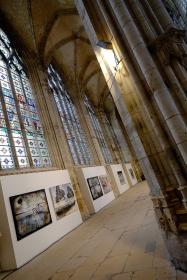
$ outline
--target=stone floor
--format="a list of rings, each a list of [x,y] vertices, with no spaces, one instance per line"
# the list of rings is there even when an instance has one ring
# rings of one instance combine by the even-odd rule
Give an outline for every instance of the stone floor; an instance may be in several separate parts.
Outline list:
[[[146,182],[139,184],[125,193],[103,210],[93,216],[83,224],[48,249],[23,267],[7,276],[2,274],[0,279],[13,280],[87,280],[91,279],[98,280],[175,280],[182,280],[187,279],[187,274],[175,270],[169,261],[153,212],[152,203],[148,195],[148,190]]]

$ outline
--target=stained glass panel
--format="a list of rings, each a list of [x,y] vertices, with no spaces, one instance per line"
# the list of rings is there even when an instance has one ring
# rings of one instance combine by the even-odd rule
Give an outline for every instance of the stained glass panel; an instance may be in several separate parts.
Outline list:
[[[74,105],[69,95],[66,90],[62,79],[52,66],[51,64],[48,69],[49,79],[49,86],[54,94],[54,98],[64,129],[68,143],[71,154],[75,164],[92,164],[92,156],[89,150],[85,135],[81,127],[79,119]]]
[[[1,127],[0,130],[0,164],[2,169],[9,168],[13,168],[14,166],[14,162],[11,149],[11,145],[10,144],[8,135],[7,130],[6,128]]]
[[[0,28],[0,89],[1,93],[0,106],[0,158],[1,168],[11,168],[15,167],[20,168],[32,166],[39,167],[51,165],[49,157],[46,143],[41,126],[39,117],[29,81],[23,67],[21,60],[14,49],[11,46],[11,44],[5,33]]]
[[[99,144],[101,150],[106,163],[111,163],[113,162],[111,153],[110,152],[109,148],[106,141],[105,140],[103,132],[98,119],[95,112],[92,107],[90,102],[87,97],[88,96],[84,96],[84,103],[87,109],[93,127]]]

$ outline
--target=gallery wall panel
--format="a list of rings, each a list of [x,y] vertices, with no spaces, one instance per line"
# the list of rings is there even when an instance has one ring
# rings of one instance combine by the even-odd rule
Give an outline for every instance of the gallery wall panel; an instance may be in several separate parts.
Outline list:
[[[115,197],[110,184],[109,178],[108,178],[106,170],[104,166],[94,166],[96,167],[81,168],[77,168],[77,177],[79,181],[81,187],[81,191],[83,195],[88,208],[91,214],[97,212],[108,204],[113,200],[115,199]],[[107,184],[107,186],[104,185]]]
[[[59,171],[53,171],[15,175],[5,176],[0,177],[1,188],[0,191],[0,209],[3,217],[0,221],[0,231],[2,232],[2,236],[0,240],[0,255],[2,268],[5,270],[19,267],[43,251],[53,243],[82,223],[82,219],[76,201],[68,171],[66,170],[61,170]],[[15,227],[15,221],[18,221],[21,230],[26,232],[26,236],[18,237],[18,228]],[[51,193],[50,188],[56,188],[53,196],[57,194],[57,201],[55,205]],[[28,226],[31,222],[31,227],[38,227],[38,229],[31,233]],[[46,196],[47,204],[45,201],[45,195]],[[27,195],[31,192],[31,196]],[[38,193],[40,197],[36,197]],[[11,208],[11,200],[13,201]],[[38,225],[35,224],[37,220]]]
[[[121,194],[127,190],[128,190],[130,186],[129,187],[128,181],[122,166],[121,164],[116,164],[114,165],[110,165],[109,167],[111,170],[113,175],[118,188],[119,194]]]

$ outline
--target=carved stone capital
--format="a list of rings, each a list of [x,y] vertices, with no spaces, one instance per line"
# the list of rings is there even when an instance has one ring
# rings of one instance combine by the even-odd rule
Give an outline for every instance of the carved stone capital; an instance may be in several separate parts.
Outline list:
[[[175,58],[182,62],[185,56],[186,58],[187,56],[187,50],[184,41],[185,35],[185,31],[174,28],[172,28],[166,32],[158,37],[149,47],[150,48],[151,52],[156,54],[163,64],[168,65],[173,57],[174,58]]]

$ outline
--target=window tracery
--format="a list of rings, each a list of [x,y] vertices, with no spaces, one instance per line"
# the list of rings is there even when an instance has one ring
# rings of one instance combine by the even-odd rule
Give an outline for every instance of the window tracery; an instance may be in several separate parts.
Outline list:
[[[92,106],[87,97],[88,96],[84,96],[84,103],[87,109],[88,113],[90,117],[91,122],[95,132],[97,139],[103,155],[104,159],[106,163],[111,163],[113,162],[111,153],[110,152],[109,148],[105,140],[103,132],[98,119]]]
[[[0,28],[0,106],[0,169],[33,167],[45,167],[51,165],[47,147],[40,121],[40,120],[32,90],[22,62],[16,51],[12,46],[10,41],[4,32]]]
[[[113,127],[107,115],[105,114],[106,125],[108,126],[108,129],[113,140],[119,153],[120,153],[120,155],[122,162],[125,162],[125,157],[124,157],[120,143],[121,142],[119,142]]]
[[[174,23],[178,28],[185,29],[187,28],[187,0],[182,0],[178,1],[174,0],[162,0],[166,8]]]
[[[88,146],[86,138],[82,128],[80,124],[79,118],[74,104],[71,98],[66,90],[62,79],[52,65],[49,65],[48,70],[49,79],[48,80],[49,86],[53,93],[54,98],[64,129],[67,140],[72,157],[76,165],[90,165],[92,162],[92,156]]]

